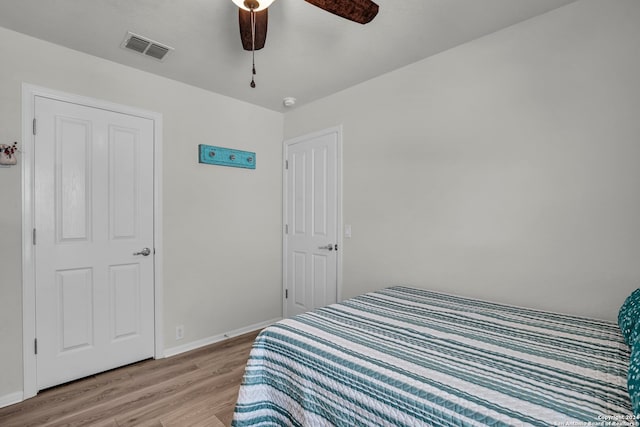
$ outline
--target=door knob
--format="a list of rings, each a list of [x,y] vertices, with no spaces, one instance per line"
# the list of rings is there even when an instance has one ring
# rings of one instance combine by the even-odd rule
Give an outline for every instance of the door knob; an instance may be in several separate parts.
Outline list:
[[[324,246],[320,246],[317,248],[321,249],[325,249],[326,250],[332,251],[334,248],[333,244],[329,244]]]
[[[132,255],[141,255],[146,256],[150,255],[151,251],[149,248],[143,248],[141,251],[137,252],[136,252]]]

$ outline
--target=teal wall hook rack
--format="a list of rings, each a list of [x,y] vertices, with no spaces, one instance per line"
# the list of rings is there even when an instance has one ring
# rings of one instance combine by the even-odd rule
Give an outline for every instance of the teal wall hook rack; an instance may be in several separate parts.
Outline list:
[[[251,169],[256,169],[256,156],[255,152],[251,152],[221,147],[199,144],[199,163]]]

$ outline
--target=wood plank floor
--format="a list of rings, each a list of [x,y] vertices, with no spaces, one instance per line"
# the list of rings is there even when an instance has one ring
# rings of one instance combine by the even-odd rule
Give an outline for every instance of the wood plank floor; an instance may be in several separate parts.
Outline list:
[[[258,332],[254,332],[166,359],[144,361],[43,391],[32,399],[0,409],[0,426],[7,427],[46,426],[81,426],[104,427],[140,426],[167,427],[205,426],[209,427],[230,426],[239,387],[251,346]]]

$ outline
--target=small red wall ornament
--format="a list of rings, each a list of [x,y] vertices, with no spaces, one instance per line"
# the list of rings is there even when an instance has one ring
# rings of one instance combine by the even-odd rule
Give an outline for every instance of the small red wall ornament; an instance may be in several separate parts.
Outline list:
[[[12,145],[0,144],[0,165],[17,165],[17,158],[16,153],[19,151],[17,147],[17,142],[14,142]]]

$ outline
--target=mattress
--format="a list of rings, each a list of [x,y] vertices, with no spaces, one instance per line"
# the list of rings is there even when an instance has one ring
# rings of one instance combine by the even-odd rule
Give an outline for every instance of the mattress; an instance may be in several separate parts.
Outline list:
[[[232,425],[351,426],[507,426],[636,425],[627,389],[629,351],[616,324],[610,322],[505,305],[407,287],[393,287],[363,295],[279,322],[261,331],[253,345],[239,394]]]

